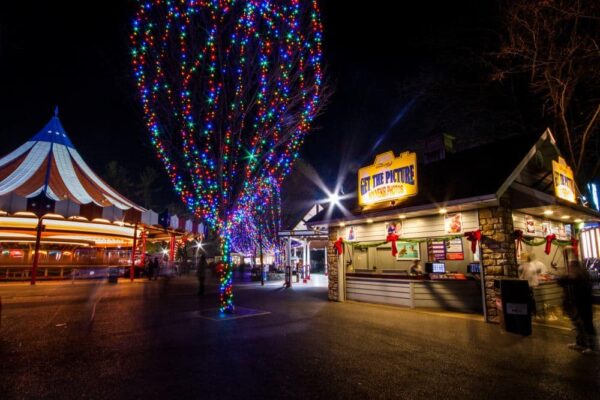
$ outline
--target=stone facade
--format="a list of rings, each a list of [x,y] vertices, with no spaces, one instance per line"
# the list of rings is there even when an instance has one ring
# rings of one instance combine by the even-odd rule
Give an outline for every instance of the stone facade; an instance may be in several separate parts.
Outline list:
[[[513,224],[512,211],[509,197],[501,197],[499,206],[479,210],[479,221],[482,234],[481,248],[483,269],[485,286],[485,297],[487,312],[487,322],[499,322],[498,311],[496,307],[496,297],[494,291],[494,280],[505,276],[512,277],[517,277],[518,271],[515,243],[513,236],[514,228]]]
[[[329,232],[327,252],[328,276],[328,299],[332,301],[339,301],[339,273],[338,264],[339,266],[337,251],[334,243],[338,238],[338,234],[337,229],[330,227]]]

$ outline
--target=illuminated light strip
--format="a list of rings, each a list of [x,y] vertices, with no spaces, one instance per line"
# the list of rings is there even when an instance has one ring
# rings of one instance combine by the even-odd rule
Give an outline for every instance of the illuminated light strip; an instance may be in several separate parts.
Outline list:
[[[589,258],[590,253],[589,244],[589,235],[587,231],[583,231],[585,232],[582,232],[581,237],[583,245],[583,258],[585,259]]]
[[[1,159],[0,160],[0,167],[1,167],[9,163],[19,157],[30,149],[37,142],[31,141],[25,143]]]
[[[47,219],[43,221],[47,230],[66,231],[92,233],[115,235],[129,237],[133,237],[134,228],[109,224],[103,224],[77,221],[67,220],[55,220]],[[29,229],[35,229],[38,222],[37,218],[4,217],[0,217],[0,229],[12,228]]]
[[[70,149],[69,153],[74,160],[77,164],[87,176],[89,178],[106,193],[105,196],[118,208],[125,210],[132,208],[139,210],[142,210],[137,207],[126,199],[118,194],[119,193],[114,192],[98,178],[96,174],[91,170],[81,157],[78,152],[74,149]],[[108,193],[110,197],[106,195]]]
[[[590,255],[593,257],[598,257],[598,248],[596,245],[597,242],[598,244],[598,235],[596,234],[597,229],[592,229],[590,232],[590,242],[592,245],[592,251]]]
[[[47,197],[53,200],[58,201],[62,201],[66,199],[62,199],[58,196],[52,191],[50,186],[48,186],[46,192]],[[35,197],[40,194],[43,190],[44,189],[44,185],[42,185],[42,186],[33,192],[25,196],[26,198],[30,198]]]
[[[83,242],[73,242],[69,241],[65,242],[59,241],[50,241],[42,239],[40,242],[42,244],[57,244],[76,245],[88,247],[90,246],[90,244],[82,241]],[[2,240],[2,242],[7,243],[35,243],[35,240]]]
[[[32,149],[17,169],[14,171],[0,183],[0,196],[11,192],[23,185],[40,167],[47,157],[49,152],[50,146],[50,142],[38,142]]]
[[[100,206],[104,206],[102,204],[98,204],[86,191],[79,180],[74,170],[69,152],[65,145],[58,144],[54,144],[53,151],[54,157],[58,171],[67,189],[74,198],[77,201],[81,203],[86,204],[93,202]]]

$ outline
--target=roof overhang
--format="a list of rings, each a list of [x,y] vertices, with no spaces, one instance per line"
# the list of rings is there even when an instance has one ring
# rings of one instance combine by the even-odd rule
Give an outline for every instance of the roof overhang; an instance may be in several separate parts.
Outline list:
[[[452,200],[442,203],[434,203],[410,207],[399,207],[382,211],[359,214],[351,214],[341,218],[319,221],[308,221],[307,226],[323,226],[327,227],[350,223],[355,224],[386,221],[391,219],[420,217],[432,215],[438,215],[442,209],[448,213],[473,210],[489,207],[497,206],[499,202],[495,194],[487,195],[469,198]]]
[[[554,196],[529,187],[515,181],[511,186],[512,192],[512,207],[514,211],[518,211],[535,216],[568,223],[576,220],[580,220],[584,222],[600,221],[600,213],[592,209],[576,204],[568,202]]]

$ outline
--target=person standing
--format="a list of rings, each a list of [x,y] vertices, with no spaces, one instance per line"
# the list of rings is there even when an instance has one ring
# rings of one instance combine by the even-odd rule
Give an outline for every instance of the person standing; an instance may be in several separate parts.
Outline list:
[[[198,263],[197,267],[198,289],[198,295],[201,296],[204,294],[205,288],[205,276],[206,272],[207,264],[206,258],[204,254],[202,254]]]
[[[149,262],[148,265],[148,279],[151,280],[153,279],[156,266],[157,262],[157,258],[156,257],[152,257]]]
[[[590,277],[588,272],[578,260],[573,260],[568,263],[568,274],[558,279],[558,283],[564,288],[564,308],[566,313],[570,318],[574,326],[576,333],[576,342],[569,345],[569,348],[579,351],[583,354],[594,354],[596,349],[596,331],[593,322],[592,287]]]

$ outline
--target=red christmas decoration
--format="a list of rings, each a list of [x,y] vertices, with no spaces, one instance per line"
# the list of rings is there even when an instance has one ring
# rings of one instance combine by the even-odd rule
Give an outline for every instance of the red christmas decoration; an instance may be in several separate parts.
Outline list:
[[[550,254],[551,250],[552,241],[557,239],[555,234],[551,234],[546,236],[546,243],[544,252],[548,255]]]
[[[386,242],[391,242],[392,255],[395,257],[398,252],[397,249],[396,242],[398,239],[398,235],[394,233],[391,233],[387,235]]]
[[[480,230],[478,230],[474,231],[467,232],[463,235],[467,238],[467,240],[471,242],[471,249],[473,253],[475,253],[477,246],[477,242],[481,241],[482,235]]]
[[[339,237],[334,243],[334,247],[335,246],[337,250],[337,254],[340,255],[343,253],[343,238]]]

